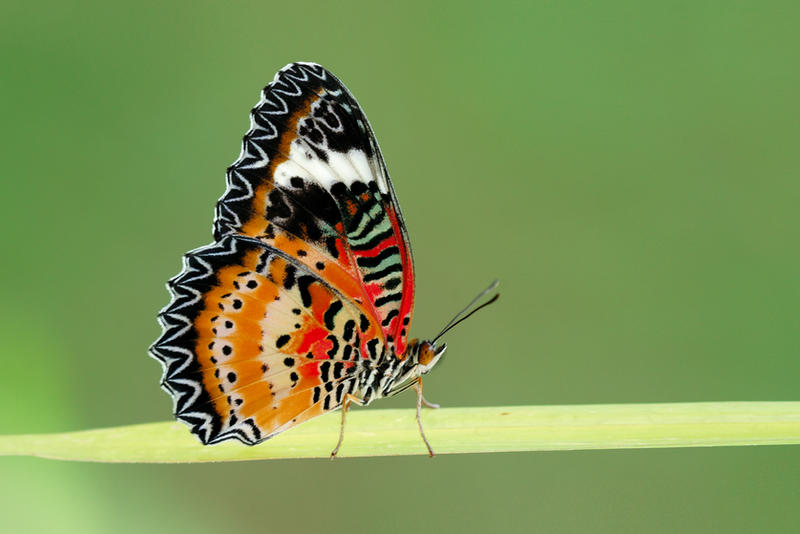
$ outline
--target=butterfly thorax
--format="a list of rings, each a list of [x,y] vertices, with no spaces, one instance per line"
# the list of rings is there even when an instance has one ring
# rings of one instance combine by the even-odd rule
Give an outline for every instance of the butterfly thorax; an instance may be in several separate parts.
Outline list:
[[[359,377],[357,390],[352,393],[364,406],[377,398],[393,396],[413,386],[417,378],[430,371],[438,362],[446,350],[446,344],[436,346],[434,342],[414,339],[409,341],[407,348],[401,357],[394,354],[390,354],[376,362],[370,362],[363,369]]]

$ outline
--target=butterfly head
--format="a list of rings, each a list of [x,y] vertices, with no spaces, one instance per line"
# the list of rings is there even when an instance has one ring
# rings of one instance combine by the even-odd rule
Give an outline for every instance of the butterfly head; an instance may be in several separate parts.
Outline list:
[[[418,343],[417,360],[419,367],[420,374],[426,373],[432,369],[443,355],[446,349],[446,343],[441,343],[438,347],[435,342],[427,341],[422,341]]]

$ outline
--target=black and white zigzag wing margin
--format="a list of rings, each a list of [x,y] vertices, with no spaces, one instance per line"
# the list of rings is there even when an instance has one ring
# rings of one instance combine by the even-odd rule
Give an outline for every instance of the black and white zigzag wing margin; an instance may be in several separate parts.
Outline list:
[[[150,348],[150,354],[162,364],[163,372],[161,383],[163,389],[172,396],[174,403],[173,412],[176,418],[189,426],[194,434],[205,444],[215,443],[233,437],[245,443],[253,443],[259,440],[245,424],[220,434],[221,422],[218,415],[210,408],[210,397],[197,379],[199,365],[193,352],[187,348],[192,346],[196,334],[192,323],[203,307],[202,294],[216,282],[216,274],[210,262],[214,257],[236,255],[238,251],[236,239],[225,239],[220,242],[196,249],[186,254],[183,260],[183,270],[166,284],[171,296],[171,301],[158,315],[163,333]]]

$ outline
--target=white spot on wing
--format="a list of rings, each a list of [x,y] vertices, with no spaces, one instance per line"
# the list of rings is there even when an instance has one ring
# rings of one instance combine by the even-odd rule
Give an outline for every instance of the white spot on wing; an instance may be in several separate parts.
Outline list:
[[[299,165],[306,169],[311,176],[319,183],[328,189],[338,180],[332,168],[318,157],[312,148],[305,142],[299,138],[292,143],[289,157]]]
[[[358,181],[367,182],[359,173],[346,154],[332,151],[328,153],[328,164],[339,179],[349,187],[354,182]]]
[[[328,190],[337,182],[341,182],[349,187],[355,182],[369,183],[377,180],[379,188],[382,193],[387,193],[388,189],[384,177],[376,178],[371,169],[369,160],[363,150],[353,149],[346,153],[322,149],[326,154],[328,161],[321,160],[310,146],[303,139],[297,139],[291,146],[289,158],[275,168],[274,179],[280,187],[291,188],[290,181],[291,177],[299,177],[306,181],[318,184]]]
[[[315,182],[318,180],[315,180],[308,170],[292,160],[286,160],[276,167],[274,175],[275,180],[278,186],[285,188],[290,187],[290,179],[293,177],[299,177],[305,181],[310,182]]]
[[[346,154],[351,164],[356,170],[365,184],[373,181],[377,181],[380,191],[384,194],[388,193],[388,189],[386,185],[385,180],[381,177],[376,177],[372,171],[369,160],[365,152],[358,149],[352,149]]]

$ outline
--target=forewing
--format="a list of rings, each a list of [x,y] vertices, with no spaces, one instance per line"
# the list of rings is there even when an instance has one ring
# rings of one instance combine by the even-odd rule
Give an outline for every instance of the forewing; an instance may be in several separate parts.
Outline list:
[[[285,253],[320,277],[380,327],[380,339],[396,354],[404,354],[414,298],[413,262],[402,216],[377,143],[367,120],[353,96],[337,78],[317,64],[294,63],[282,69],[264,90],[260,101],[251,113],[251,128],[244,137],[241,156],[227,171],[227,191],[217,204],[214,232],[217,241],[228,234],[249,236]]]
[[[165,331],[150,350],[164,365],[163,386],[174,396],[176,417],[188,424],[205,444],[233,438],[253,445],[291,426],[340,406],[345,396],[356,388],[359,371],[380,357],[382,348],[378,326],[362,314],[360,309],[305,266],[289,256],[252,238],[228,235],[215,244],[190,252],[184,257],[184,270],[168,283],[174,300],[159,316]]]

